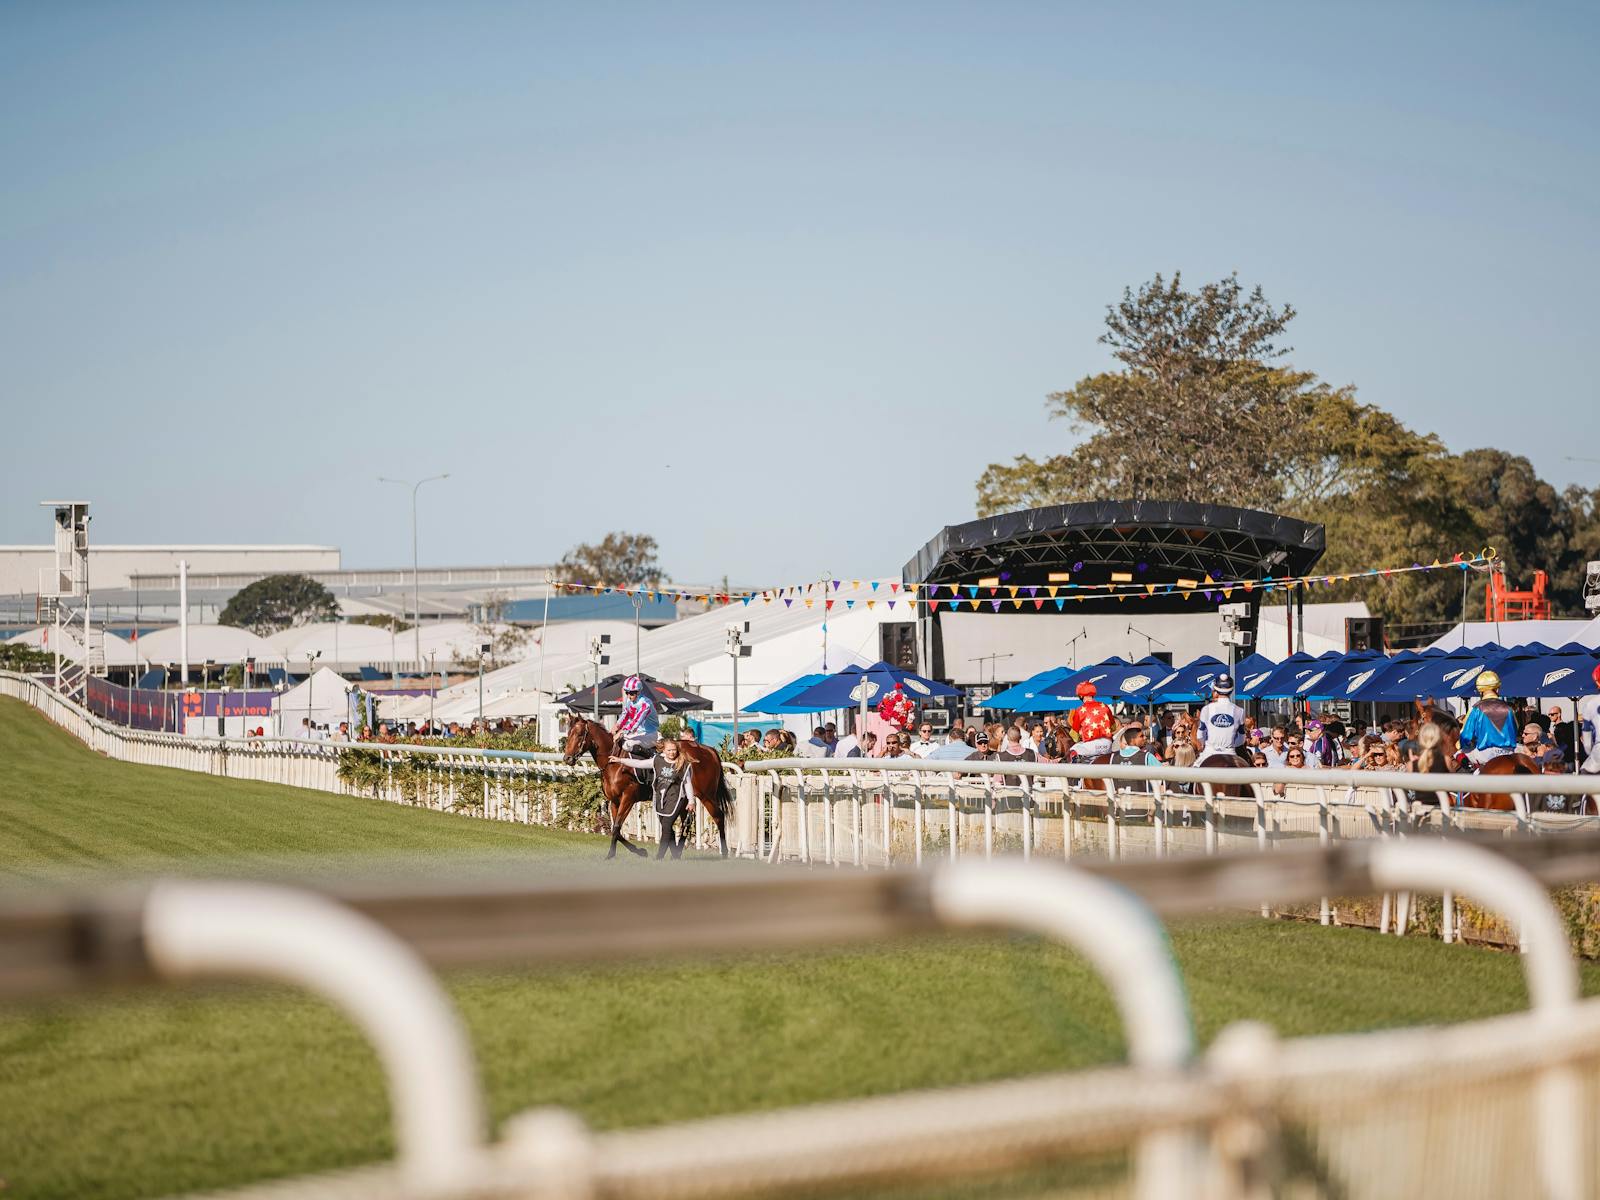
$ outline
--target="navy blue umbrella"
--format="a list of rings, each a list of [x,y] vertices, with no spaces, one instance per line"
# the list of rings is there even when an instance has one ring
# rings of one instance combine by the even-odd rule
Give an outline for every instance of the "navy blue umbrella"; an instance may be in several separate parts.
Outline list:
[[[1228,672],[1228,665],[1213,656],[1204,655],[1181,667],[1172,669],[1163,677],[1153,682],[1145,695],[1145,703],[1195,702],[1209,698],[1212,684],[1217,677]]]
[[[1522,698],[1545,697],[1570,697],[1587,695],[1595,690],[1593,670],[1600,661],[1600,651],[1573,644],[1545,654],[1536,654],[1525,659],[1510,656],[1504,666],[1495,668],[1500,676],[1502,695]]]
[[[1173,673],[1171,665],[1150,655],[1135,662],[1101,675],[1097,673],[1085,673],[1073,681],[1073,686],[1085,679],[1095,682],[1099,698],[1117,698],[1145,704],[1154,686]]]
[[[1232,672],[1235,682],[1235,698],[1249,698],[1255,695],[1254,688],[1265,682],[1280,664],[1258,652],[1250,655],[1236,663]]]
[[[1272,698],[1289,697],[1306,694],[1306,690],[1320,682],[1343,656],[1339,652],[1331,651],[1317,658],[1299,651],[1291,655],[1266,679],[1251,689],[1250,694],[1257,697]]]
[[[1043,686],[1043,692],[1062,700],[1076,701],[1076,687],[1084,681],[1093,682],[1099,692],[1103,694],[1113,676],[1119,679],[1132,665],[1119,656],[1113,656]]]
[[[915,703],[928,698],[960,695],[958,689],[920,676],[913,672],[891,666],[880,660],[867,668],[850,667],[833,674],[792,696],[785,702],[793,711],[805,706],[816,706],[817,711],[827,708],[845,708],[875,704],[897,686],[901,686]]]
[[[1388,663],[1389,659],[1382,650],[1360,650],[1347,653],[1315,683],[1308,683],[1295,693],[1296,697],[1321,700],[1344,699]]]

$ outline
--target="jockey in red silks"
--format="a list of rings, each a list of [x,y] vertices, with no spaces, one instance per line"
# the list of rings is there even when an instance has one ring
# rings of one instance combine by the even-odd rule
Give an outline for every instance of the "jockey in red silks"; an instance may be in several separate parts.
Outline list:
[[[1071,750],[1073,757],[1090,758],[1111,753],[1115,721],[1111,709],[1097,698],[1097,688],[1093,682],[1086,680],[1077,684],[1076,693],[1082,703],[1068,718],[1069,727],[1078,740]]]
[[[644,752],[653,753],[659,739],[659,714],[650,696],[643,691],[640,677],[632,674],[624,682],[622,688],[624,704],[616,731],[622,756]]]

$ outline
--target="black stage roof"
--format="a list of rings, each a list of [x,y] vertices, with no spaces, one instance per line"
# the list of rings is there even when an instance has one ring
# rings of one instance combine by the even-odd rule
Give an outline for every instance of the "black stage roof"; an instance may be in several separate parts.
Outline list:
[[[1004,514],[943,528],[903,569],[903,580],[914,583],[975,584],[980,578],[1002,576],[1010,586],[1047,585],[1050,573],[1069,573],[1074,584],[1108,583],[1113,572],[1133,573],[1138,583],[1172,583],[1181,578],[1250,579],[1304,575],[1320,560],[1325,548],[1324,526],[1256,510],[1174,501],[1097,501],[1049,506]],[[1113,599],[1073,606],[1077,612],[1116,604]],[[1158,596],[1144,602],[1166,609]],[[1181,597],[1172,597],[1174,610],[1183,604]]]

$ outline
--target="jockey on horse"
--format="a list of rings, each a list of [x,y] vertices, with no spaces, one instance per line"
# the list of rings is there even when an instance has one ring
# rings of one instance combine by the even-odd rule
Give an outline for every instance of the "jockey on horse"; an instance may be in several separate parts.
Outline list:
[[[1077,685],[1076,694],[1082,702],[1071,714],[1068,720],[1069,727],[1077,740],[1069,752],[1073,758],[1091,760],[1111,754],[1115,720],[1110,708],[1096,698],[1098,690],[1093,682],[1086,680]]]
[[[1500,679],[1495,671],[1485,670],[1478,675],[1475,685],[1480,697],[1463,724],[1458,741],[1466,759],[1479,769],[1496,758],[1515,753],[1518,733],[1514,714],[1509,704],[1499,696]]]
[[[638,753],[653,753],[659,740],[659,715],[652,699],[643,689],[639,675],[630,675],[623,681],[622,690],[624,703],[616,730],[619,741],[618,752],[624,756],[631,756]]]
[[[1249,764],[1242,761],[1240,749],[1245,739],[1244,727],[1245,711],[1233,699],[1234,682],[1230,674],[1217,675],[1212,685],[1212,699],[1199,711],[1198,720],[1204,745],[1196,766],[1217,765],[1240,766]],[[1211,762],[1219,756],[1223,756],[1221,762]]]

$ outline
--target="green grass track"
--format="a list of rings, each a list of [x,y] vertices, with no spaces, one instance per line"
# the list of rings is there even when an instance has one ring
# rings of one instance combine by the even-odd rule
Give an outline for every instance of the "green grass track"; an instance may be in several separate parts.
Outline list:
[[[616,1127],[1117,1061],[1124,1047],[1107,995],[1081,959],[1030,938],[949,938],[818,954],[755,955],[703,963],[454,975],[446,981],[472,1032],[494,1120],[540,1103],[569,1105],[598,1127]],[[320,1002],[278,988],[134,993],[0,1012],[0,1174],[8,1197],[111,1198],[152,1196],[368,1162],[393,1152],[381,1082],[374,1058],[349,1024]],[[242,857],[250,870],[365,852],[405,857],[448,871],[450,854],[505,850],[538,864],[599,854],[596,841],[369,802],[102,761],[18,703],[0,700],[0,876],[16,884],[90,868],[143,869]],[[1519,1007],[1526,1001],[1516,956],[1338,929],[1247,919],[1180,924],[1172,933],[1203,1041],[1233,1019],[1260,1018],[1288,1035],[1460,1020]],[[1585,990],[1600,991],[1600,970],[1584,967]],[[613,870],[647,869],[629,859]]]

